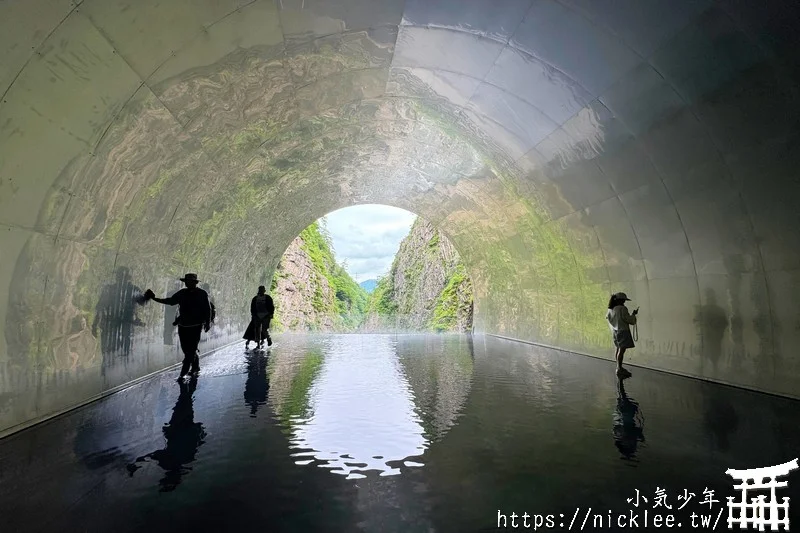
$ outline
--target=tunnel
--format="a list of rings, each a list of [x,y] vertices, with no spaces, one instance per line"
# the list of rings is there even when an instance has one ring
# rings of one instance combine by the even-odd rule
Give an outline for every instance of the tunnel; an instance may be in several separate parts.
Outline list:
[[[603,315],[610,292],[625,291],[641,311],[637,365],[782,395],[796,396],[800,340],[798,214],[797,8],[792,2],[512,0],[495,1],[302,0],[127,2],[37,0],[3,2],[0,75],[0,219],[2,241],[0,357],[4,398],[0,428],[7,433],[166,367],[174,353],[162,342],[160,310],[127,305],[139,290],[171,291],[183,272],[197,272],[208,285],[224,320],[216,342],[220,345],[246,318],[242,302],[256,284],[268,282],[286,245],[307,225],[332,210],[367,202],[406,208],[432,222],[460,251],[475,283],[475,330],[607,359],[613,356]],[[108,339],[91,335],[91,325],[103,312],[118,323]],[[104,358],[126,360],[105,373]]]
[[[550,350],[557,358],[579,353],[586,366],[615,358],[605,314],[610,294],[623,290],[640,310],[633,366],[795,399],[800,385],[800,178],[800,7],[791,1],[723,0],[7,0],[0,2],[0,356],[0,436],[6,436],[146,379],[180,360],[161,306],[136,303],[148,287],[161,297],[178,289],[184,273],[196,272],[215,303],[219,321],[200,347],[206,353],[238,339],[248,319],[247,303],[257,285],[268,285],[285,249],[304,228],[330,211],[362,204],[382,204],[409,210],[431,223],[457,247],[475,286],[474,333]]]

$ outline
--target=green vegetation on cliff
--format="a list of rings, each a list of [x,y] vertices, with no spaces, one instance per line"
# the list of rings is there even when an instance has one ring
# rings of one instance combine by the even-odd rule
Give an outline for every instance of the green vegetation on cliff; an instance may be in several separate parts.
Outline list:
[[[469,316],[471,325],[473,296],[471,283],[463,263],[459,262],[449,278],[445,287],[438,296],[434,308],[433,313],[428,322],[428,327],[438,332],[460,330],[458,318],[462,316]]]
[[[393,280],[395,269],[393,264],[392,271],[387,275],[380,278],[368,302],[368,313],[370,314],[389,317],[396,314],[398,309],[397,303],[394,298],[394,291]]]
[[[315,222],[303,231],[300,236],[303,242],[302,247],[308,254],[316,269],[315,274],[324,277],[335,292],[334,307],[334,312],[344,323],[346,327],[357,327],[366,311],[368,297],[366,293],[350,276],[343,267],[336,262],[332,247],[331,238],[325,227]],[[321,293],[319,283],[313,300],[315,308],[324,305],[324,299]]]
[[[427,222],[417,219],[407,237],[402,241],[389,273],[380,279],[370,297],[364,331],[378,330],[388,327],[398,327],[409,330],[445,332],[466,332],[472,329],[473,290],[466,268],[450,242]]]
[[[272,292],[276,302],[275,329],[322,331],[352,331],[361,324],[367,309],[368,295],[350,276],[342,265],[335,260],[331,239],[323,223],[314,222],[304,230],[286,252],[279,265],[272,283]],[[308,267],[309,272],[299,263]]]
[[[379,279],[371,295],[352,279],[343,266],[336,261],[330,236],[322,219],[303,230],[284,253],[273,279],[271,290],[276,303],[275,330],[307,331],[372,332],[399,329],[414,331],[465,332],[472,329],[473,290],[466,268],[451,243],[428,223],[418,219],[402,242],[388,274]]]

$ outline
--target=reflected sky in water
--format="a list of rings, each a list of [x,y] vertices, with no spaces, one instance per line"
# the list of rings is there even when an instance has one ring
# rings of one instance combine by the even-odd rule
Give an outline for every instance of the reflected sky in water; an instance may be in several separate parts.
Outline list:
[[[325,359],[318,377],[309,392],[312,415],[306,420],[297,422],[293,430],[292,447],[311,450],[297,453],[298,464],[308,464],[314,459],[327,462],[331,472],[346,475],[350,478],[364,477],[360,472],[373,469],[384,475],[400,475],[400,469],[388,465],[423,453],[427,444],[420,418],[416,413],[413,394],[398,357],[396,340],[391,336],[360,336],[355,339],[344,337],[326,343]],[[347,340],[356,340],[357,350],[353,350],[353,343]]]

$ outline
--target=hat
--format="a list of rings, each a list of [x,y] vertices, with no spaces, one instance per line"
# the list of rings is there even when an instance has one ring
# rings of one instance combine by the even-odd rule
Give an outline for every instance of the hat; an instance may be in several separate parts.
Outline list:
[[[186,282],[187,281],[192,281],[197,282],[199,281],[196,273],[188,273],[182,278],[180,278],[180,281]]]
[[[627,297],[626,293],[622,292],[619,292],[614,295],[616,299],[626,301],[631,301],[631,299]]]

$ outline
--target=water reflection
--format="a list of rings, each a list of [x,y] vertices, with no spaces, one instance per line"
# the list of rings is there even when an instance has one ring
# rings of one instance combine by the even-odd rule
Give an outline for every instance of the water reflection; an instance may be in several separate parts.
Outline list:
[[[474,347],[472,337],[453,336],[442,340],[436,337],[426,337],[423,342],[412,336],[398,338],[397,350],[402,368],[412,391],[416,411],[421,421],[426,438],[432,442],[440,439],[456,423],[469,394],[474,367]]]
[[[351,479],[364,477],[369,470],[383,476],[398,475],[402,468],[423,466],[422,455],[430,443],[453,425],[468,394],[472,368],[471,352],[466,343],[433,341],[431,345],[440,348],[431,358],[425,348],[403,336],[379,335],[329,337],[318,351],[310,350],[294,362],[295,372],[283,370],[283,383],[290,384],[290,391],[275,395],[273,408],[290,427],[290,439],[298,465],[315,464]],[[291,362],[277,363],[272,375],[279,376],[278,368]],[[293,374],[288,380],[285,374]],[[451,349],[440,349],[444,345]]]
[[[613,418],[613,433],[615,445],[625,460],[635,460],[639,442],[645,442],[643,430],[644,420],[639,404],[627,395],[624,386],[624,379],[617,379],[617,400]]]
[[[179,397],[175,405],[171,419],[162,429],[166,442],[165,447],[138,458],[126,468],[131,476],[141,468],[140,464],[152,458],[166,472],[159,482],[160,492],[168,492],[174,490],[181,483],[183,476],[191,472],[191,467],[187,466],[194,461],[199,447],[205,443],[206,433],[201,422],[194,422],[193,395],[197,386],[197,379],[193,378],[187,383],[179,382],[180,392]]]
[[[268,378],[271,384],[268,394],[268,400],[273,410],[284,427],[289,428],[297,421],[303,421],[310,415],[309,396],[312,385],[316,380],[322,366],[324,358],[323,353],[319,346],[309,342],[303,338],[296,338],[294,342],[294,349],[282,350],[279,355],[271,357],[268,363]]]
[[[232,525],[278,524],[285,531],[496,531],[498,509],[530,509],[532,494],[538,508],[571,516],[576,507],[631,512],[627,501],[638,489],[650,499],[657,487],[668,487],[668,502],[686,523],[691,512],[707,512],[696,497],[680,512],[675,498],[685,489],[701,496],[707,487],[721,503],[733,488],[726,469],[782,464],[794,458],[800,446],[797,418],[798,402],[640,369],[634,378],[619,384],[609,362],[493,338],[479,338],[473,361],[468,337],[408,335],[368,338],[352,335],[328,337],[285,335],[266,358],[246,360],[238,343],[207,357],[195,396],[188,385],[179,394],[170,372],[0,442],[0,506],[8,531],[61,531],[65,522],[77,531],[167,531],[174,528],[176,515],[188,530],[227,530]],[[784,495],[800,499],[800,485],[790,481]],[[366,479],[346,480],[345,476],[360,477],[372,465]],[[404,466],[405,460],[425,465],[417,468]],[[643,412],[648,411],[646,446]],[[255,405],[259,418],[246,417]],[[393,469],[402,475],[378,477]],[[388,379],[404,382],[387,388]],[[177,488],[170,496],[156,493]]]
[[[250,352],[246,355],[247,367],[247,379],[245,383],[244,396],[245,403],[250,407],[250,416],[256,419],[258,408],[266,404],[269,390],[269,381],[267,375],[267,358],[264,354],[257,352]]]
[[[702,394],[703,400],[703,417],[704,427],[712,441],[713,446],[721,452],[727,452],[730,448],[730,442],[731,438],[737,431],[739,427],[739,418],[735,409],[726,396],[716,394],[716,390],[708,386],[708,384],[703,384]]]

